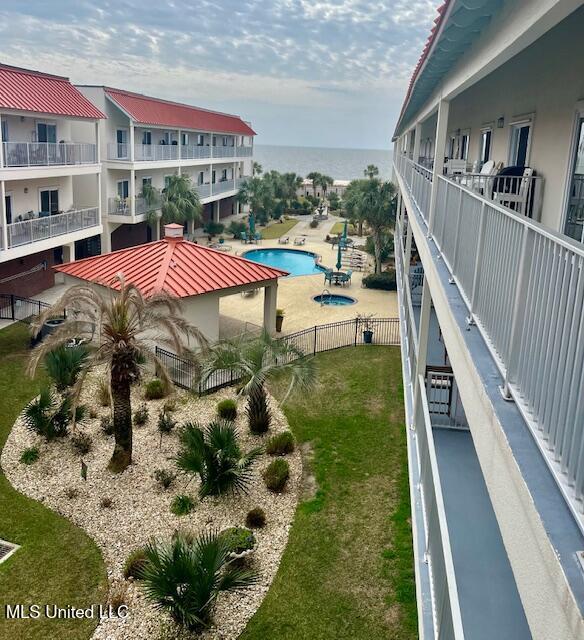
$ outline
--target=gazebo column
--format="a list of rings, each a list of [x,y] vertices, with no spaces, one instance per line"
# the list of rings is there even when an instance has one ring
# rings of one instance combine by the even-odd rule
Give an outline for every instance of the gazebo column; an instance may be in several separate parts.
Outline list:
[[[264,329],[270,333],[274,333],[276,328],[277,293],[278,287],[278,283],[277,280],[264,287],[264,318],[263,323]]]
[[[217,200],[212,203],[212,219],[213,221],[218,223],[220,220],[220,202],[221,201]]]

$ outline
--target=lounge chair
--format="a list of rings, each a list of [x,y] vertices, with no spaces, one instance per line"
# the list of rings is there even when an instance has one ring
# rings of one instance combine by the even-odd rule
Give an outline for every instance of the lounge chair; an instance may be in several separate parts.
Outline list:
[[[294,240],[294,245],[301,246],[305,244],[305,237],[296,237]]]
[[[280,237],[278,240],[278,244],[288,244],[289,242],[289,236],[283,236],[285,237]]]

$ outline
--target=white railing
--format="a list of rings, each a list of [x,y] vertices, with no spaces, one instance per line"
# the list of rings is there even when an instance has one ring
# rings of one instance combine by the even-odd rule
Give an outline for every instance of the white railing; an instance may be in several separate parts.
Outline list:
[[[196,186],[200,198],[202,198],[209,197],[211,192],[210,189],[211,185],[208,183],[204,184],[201,184]]]
[[[140,144],[134,146],[134,161],[138,162],[147,161],[162,161],[184,159],[202,159],[248,157],[253,156],[253,146],[210,146],[188,145],[162,145],[156,144],[146,145]],[[130,146],[126,143],[108,143],[108,159],[130,161]]]
[[[431,365],[426,368],[426,393],[429,411],[434,426],[467,429],[468,425],[453,372],[449,367],[440,367]]]
[[[131,202],[132,202],[130,197],[124,198],[116,197],[108,197],[108,215],[130,216],[132,215]],[[140,196],[135,196],[135,206],[134,215],[140,215],[150,211],[154,211],[160,208],[160,203],[158,202],[148,203],[144,197]]]
[[[453,181],[487,199],[491,200],[516,212],[521,215],[528,216],[536,220],[540,220],[543,197],[543,177],[530,175],[524,176],[490,175],[464,173],[447,176]]]
[[[25,245],[99,225],[99,211],[97,207],[92,207],[73,210],[55,215],[36,218],[7,225],[8,241],[9,248]]]
[[[426,529],[426,552],[430,570],[433,609],[436,633],[435,637],[439,640],[463,640],[464,634],[456,579],[439,472],[433,438],[431,421],[425,391],[424,377],[420,375],[418,379],[418,391],[414,407],[414,422],[420,471],[420,481]]]
[[[477,324],[495,360],[504,380],[504,392],[513,398],[535,436],[542,452],[575,514],[584,512],[584,312],[584,250],[583,246],[477,194],[441,176],[437,180],[434,212],[420,210],[429,232],[469,310],[469,321]],[[396,157],[395,167],[413,198],[414,175],[422,169],[406,159]],[[581,517],[576,520],[583,527]]]
[[[235,180],[224,180],[215,183],[211,185],[213,195],[235,190],[236,188],[235,184]]]
[[[60,143],[36,142],[3,142],[3,167],[31,167],[63,165],[93,164],[97,162],[96,144],[82,143],[70,143],[66,142]]]

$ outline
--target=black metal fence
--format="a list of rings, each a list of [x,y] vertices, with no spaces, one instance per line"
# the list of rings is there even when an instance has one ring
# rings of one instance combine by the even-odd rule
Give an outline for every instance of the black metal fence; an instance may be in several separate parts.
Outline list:
[[[373,334],[370,345],[398,346],[400,342],[399,327],[399,318],[375,318],[364,321],[357,318],[312,327],[280,338],[295,346],[303,355],[310,355],[345,347],[369,344],[364,337],[364,329],[370,329]],[[196,389],[200,395],[209,393],[238,382],[238,378],[232,370],[223,370],[215,372],[203,385],[196,385],[197,375],[197,368],[194,362],[180,357],[157,346],[156,353],[159,359],[169,372],[171,378],[177,386],[188,389]]]
[[[16,321],[30,322],[36,316],[52,305],[39,300],[30,299],[11,294],[0,294],[0,319],[4,319]]]

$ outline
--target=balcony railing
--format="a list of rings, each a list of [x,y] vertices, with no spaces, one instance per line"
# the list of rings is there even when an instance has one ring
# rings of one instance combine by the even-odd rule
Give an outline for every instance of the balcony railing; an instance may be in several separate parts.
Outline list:
[[[193,159],[250,157],[253,153],[253,146],[224,146],[172,145],[160,145],[156,144],[146,145],[139,144],[134,146],[134,161],[138,162],[147,161],[163,161],[183,159]],[[131,149],[128,143],[108,143],[108,159],[128,161],[131,159],[130,154]]]
[[[235,190],[236,188],[236,180],[224,180],[214,183],[212,186],[212,193],[213,195]]]
[[[477,324],[504,380],[504,392],[514,399],[536,437],[543,454],[575,513],[584,512],[584,314],[584,250],[583,246],[442,176],[437,177],[434,212],[429,207],[432,178],[428,171],[403,156],[395,156],[394,165],[443,260],[469,311],[469,321]]]
[[[39,167],[46,166],[92,164],[97,162],[96,144],[82,143],[59,143],[37,142],[3,142],[3,167]]]
[[[200,198],[210,197],[210,189],[211,185],[208,183],[204,184],[201,184],[196,186]]]
[[[108,215],[131,216],[131,197],[123,198],[117,196],[108,198]],[[160,208],[160,203],[155,202],[149,203],[141,196],[135,196],[135,208],[134,215],[140,215]]]
[[[99,225],[99,211],[97,207],[77,209],[59,214],[36,218],[20,222],[12,223],[7,225],[8,247],[12,248],[32,243]]]

